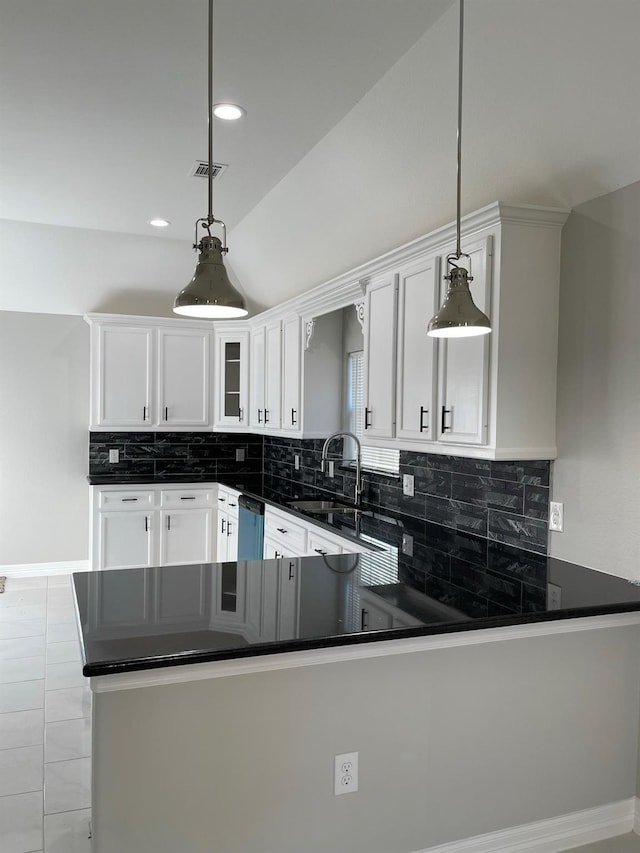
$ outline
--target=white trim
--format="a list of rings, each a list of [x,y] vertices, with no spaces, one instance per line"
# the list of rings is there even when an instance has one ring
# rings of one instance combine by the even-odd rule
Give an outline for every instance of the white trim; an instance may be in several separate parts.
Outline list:
[[[567,814],[554,818],[542,820],[425,849],[415,853],[526,853],[553,853],[615,837],[630,832],[634,824],[636,798],[625,800]]]
[[[484,644],[508,640],[531,638],[607,628],[640,625],[640,612],[625,613],[551,621],[441,634],[382,641],[225,660],[90,677],[91,690],[96,693],[110,692],[271,671],[428,651],[439,649]]]
[[[69,561],[42,563],[0,565],[0,574],[9,577],[24,577],[36,575],[41,575],[70,574],[74,572],[90,571],[89,560],[83,560],[81,561]]]

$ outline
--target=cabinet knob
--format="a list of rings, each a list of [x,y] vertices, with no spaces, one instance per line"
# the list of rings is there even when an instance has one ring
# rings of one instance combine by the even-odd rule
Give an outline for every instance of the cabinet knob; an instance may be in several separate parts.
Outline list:
[[[428,415],[429,410],[421,406],[420,408],[419,425],[419,431],[422,432],[429,429],[428,424],[425,425],[424,420],[424,414]]]

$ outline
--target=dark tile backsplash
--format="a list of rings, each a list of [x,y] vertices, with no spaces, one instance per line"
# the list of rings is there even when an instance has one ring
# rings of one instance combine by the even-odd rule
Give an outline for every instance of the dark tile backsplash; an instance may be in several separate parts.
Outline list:
[[[400,477],[364,472],[363,502],[370,507],[386,509],[423,522],[440,525],[444,537],[451,533],[470,534],[470,541],[488,540],[543,555],[547,553],[550,461],[498,462],[400,450]],[[143,477],[158,482],[190,478],[223,478],[238,475],[246,488],[264,486],[286,499],[318,491],[354,499],[355,474],[341,467],[333,479],[320,471],[323,439],[304,440],[236,433],[115,433],[91,432],[89,449],[89,474],[105,482],[128,482]],[[402,494],[402,474],[414,474],[415,495],[411,498]],[[120,449],[120,463],[110,465],[107,451],[114,448]],[[331,446],[331,456],[340,454],[341,446],[339,440]],[[245,461],[236,462],[237,449],[245,450]],[[465,562],[474,562],[467,552],[458,556]],[[295,454],[300,456],[300,468],[295,470]],[[485,552],[480,558],[481,566],[486,560]],[[452,552],[449,544],[440,550]]]
[[[400,478],[366,472],[364,476],[363,500],[368,506],[392,510],[422,521],[433,522],[446,528],[541,554],[547,554],[548,536],[547,526],[550,484],[550,461],[497,462],[400,450]],[[288,499],[318,489],[353,500],[355,475],[341,468],[332,479],[319,471],[323,440],[286,439],[267,436],[264,440],[264,461],[265,485]],[[402,494],[402,474],[414,474],[415,495],[411,498]],[[299,454],[301,464],[298,471],[294,466],[294,456]],[[332,445],[332,455],[340,447]]]
[[[89,446],[89,476],[100,477],[101,483],[111,480],[115,483],[146,477],[151,482],[160,482],[173,480],[177,477],[209,478],[214,479],[231,474],[241,474],[248,487],[249,483],[261,479],[263,460],[263,441],[261,436],[235,433],[157,433],[91,432]],[[120,462],[109,464],[109,450],[116,448],[120,450]],[[236,451],[240,449],[244,450],[245,459],[241,462],[236,461]]]

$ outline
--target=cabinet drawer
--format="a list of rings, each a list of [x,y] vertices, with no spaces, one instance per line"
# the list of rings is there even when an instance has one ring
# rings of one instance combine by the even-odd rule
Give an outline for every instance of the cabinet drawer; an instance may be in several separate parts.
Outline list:
[[[152,508],[155,504],[155,497],[156,493],[152,490],[125,490],[121,491],[100,491],[99,504],[100,509],[107,509],[111,511],[118,510],[135,510]]]
[[[293,521],[290,514],[280,513],[268,507],[265,510],[265,534],[274,539],[287,546],[285,552],[287,555],[304,554],[306,549],[306,527]]]
[[[238,507],[238,503],[239,493],[235,491],[224,488],[218,487],[217,501],[213,502],[217,504],[218,508],[237,518],[239,510]]]
[[[187,488],[178,490],[163,490],[161,493],[161,506],[164,508],[174,508],[187,509],[197,507],[212,507],[215,503],[213,489],[190,489]]]

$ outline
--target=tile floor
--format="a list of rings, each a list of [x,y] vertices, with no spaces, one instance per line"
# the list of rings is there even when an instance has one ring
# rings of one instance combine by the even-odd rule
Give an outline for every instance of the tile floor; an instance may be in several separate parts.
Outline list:
[[[0,594],[0,850],[4,853],[89,853],[91,722],[91,693],[82,672],[69,575],[8,579],[4,594]]]

